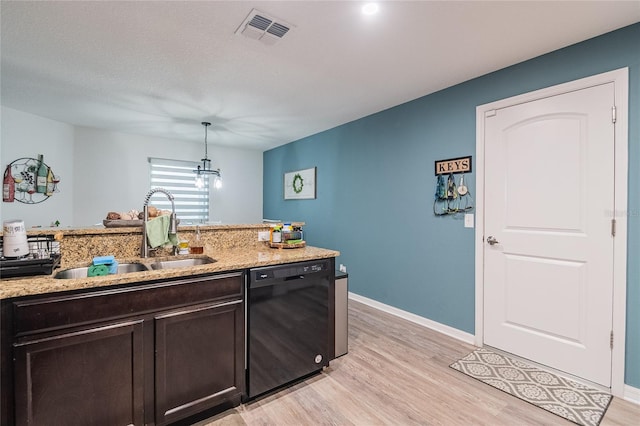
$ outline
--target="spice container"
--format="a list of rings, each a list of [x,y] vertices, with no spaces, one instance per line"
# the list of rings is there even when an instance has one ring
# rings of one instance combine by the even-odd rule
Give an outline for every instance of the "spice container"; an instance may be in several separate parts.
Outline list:
[[[270,242],[274,243],[278,243],[282,242],[282,234],[280,226],[276,226],[271,228],[271,237]]]

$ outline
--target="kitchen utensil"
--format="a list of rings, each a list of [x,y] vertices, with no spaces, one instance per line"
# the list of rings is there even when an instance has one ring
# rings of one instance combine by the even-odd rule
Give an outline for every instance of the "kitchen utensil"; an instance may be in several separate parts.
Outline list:
[[[24,221],[16,219],[16,220],[3,221],[3,254],[5,258],[19,258],[27,256],[29,253],[29,247],[28,247],[26,231]]]

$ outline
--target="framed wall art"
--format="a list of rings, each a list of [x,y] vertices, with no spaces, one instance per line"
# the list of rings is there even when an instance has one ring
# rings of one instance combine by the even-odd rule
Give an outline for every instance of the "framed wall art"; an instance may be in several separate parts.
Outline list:
[[[297,199],[316,199],[316,167],[312,168],[284,173],[284,200]]]

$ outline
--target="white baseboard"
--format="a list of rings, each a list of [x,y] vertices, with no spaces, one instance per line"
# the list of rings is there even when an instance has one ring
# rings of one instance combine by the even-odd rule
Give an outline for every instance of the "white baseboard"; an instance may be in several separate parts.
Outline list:
[[[629,385],[625,385],[624,388],[624,399],[627,401],[640,405],[640,388],[636,388]]]
[[[475,336],[471,334],[420,316],[368,298],[351,292],[349,292],[349,298],[356,301],[385,312],[409,321],[433,330],[469,344],[474,344],[475,340]]]

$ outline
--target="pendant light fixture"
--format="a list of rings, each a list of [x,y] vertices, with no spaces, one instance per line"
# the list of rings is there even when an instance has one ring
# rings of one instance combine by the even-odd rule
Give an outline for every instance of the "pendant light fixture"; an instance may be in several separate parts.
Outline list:
[[[209,122],[201,122],[205,129],[205,136],[204,140],[205,150],[205,156],[201,159],[202,165],[198,165],[196,169],[192,171],[196,173],[195,186],[199,189],[204,188],[205,184],[205,176],[211,175],[215,176],[214,185],[215,189],[219,189],[222,185],[220,169],[211,169],[211,161],[208,157],[207,129],[212,123]]]

